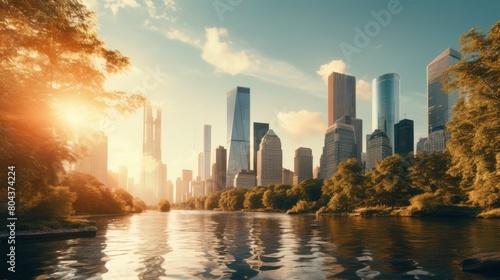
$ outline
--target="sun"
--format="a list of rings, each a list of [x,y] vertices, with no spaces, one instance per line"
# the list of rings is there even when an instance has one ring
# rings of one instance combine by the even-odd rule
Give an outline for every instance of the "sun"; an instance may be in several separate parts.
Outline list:
[[[79,103],[74,101],[65,101],[63,102],[59,102],[53,107],[55,108],[57,117],[59,122],[64,123],[69,128],[74,129],[78,129],[83,127],[88,124],[88,112],[85,108],[84,104]]]

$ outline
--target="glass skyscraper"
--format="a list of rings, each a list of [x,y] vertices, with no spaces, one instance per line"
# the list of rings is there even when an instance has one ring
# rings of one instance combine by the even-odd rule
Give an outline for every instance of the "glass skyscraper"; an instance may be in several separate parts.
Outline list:
[[[445,124],[451,120],[452,112],[452,107],[456,102],[458,98],[458,93],[446,94],[442,88],[441,79],[444,71],[445,71],[451,66],[457,63],[462,58],[459,52],[450,48],[448,48],[427,65],[427,87],[428,109],[428,133],[445,129]]]
[[[394,134],[394,125],[399,122],[399,106],[400,84],[400,78],[398,74],[392,73],[388,73],[373,79],[372,84],[372,130],[378,129],[385,133],[389,139],[392,150],[394,152],[395,143]]]
[[[233,186],[234,178],[239,171],[244,170],[250,170],[250,88],[241,87],[237,87],[227,93],[227,131],[228,151],[227,170],[226,187]]]
[[[268,123],[264,123],[254,122],[253,125],[253,170],[256,171],[257,169],[257,155],[258,151],[260,148],[260,144],[262,139],[267,133],[269,129],[269,125]]]

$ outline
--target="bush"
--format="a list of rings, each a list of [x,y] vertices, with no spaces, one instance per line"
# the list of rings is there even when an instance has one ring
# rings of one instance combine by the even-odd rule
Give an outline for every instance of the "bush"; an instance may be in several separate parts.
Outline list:
[[[162,212],[169,212],[170,210],[170,204],[168,200],[163,200],[158,203],[158,210]]]
[[[56,186],[58,187],[49,187],[46,194],[40,200],[37,205],[29,209],[25,214],[27,220],[47,220],[60,221],[69,218],[74,212],[73,207],[73,203],[76,199],[76,194],[70,191],[68,187]]]
[[[433,212],[437,209],[438,206],[442,204],[442,199],[435,194],[433,193],[428,192],[416,196],[410,199],[410,202],[412,207],[418,209],[416,210],[421,210],[428,213]]]

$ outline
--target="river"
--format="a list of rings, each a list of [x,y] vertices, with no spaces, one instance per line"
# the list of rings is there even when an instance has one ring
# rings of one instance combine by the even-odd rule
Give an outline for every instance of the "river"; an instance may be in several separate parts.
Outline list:
[[[471,255],[483,252],[500,251],[500,220],[484,219],[419,218],[401,217],[356,217],[338,216],[317,218],[313,215],[301,215],[291,216],[279,213],[257,213],[175,210],[168,213],[150,211],[127,216],[103,217],[92,218],[97,222],[98,232],[97,237],[52,241],[18,241],[16,245],[16,273],[9,273],[3,264],[1,276],[16,279],[495,279],[459,271],[458,262]],[[7,246],[2,243],[0,260],[5,265]]]

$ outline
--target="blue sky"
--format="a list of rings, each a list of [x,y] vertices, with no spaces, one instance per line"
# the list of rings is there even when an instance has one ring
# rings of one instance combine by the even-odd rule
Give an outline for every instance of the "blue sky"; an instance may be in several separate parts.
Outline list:
[[[371,82],[376,76],[391,72],[397,73],[401,76],[400,101],[400,120],[405,117],[415,121],[415,139],[426,136],[427,114],[426,103],[426,65],[448,47],[458,49],[459,36],[474,26],[486,31],[499,19],[500,1],[477,1],[473,2],[396,0],[370,1],[315,1],[213,0],[207,1],[185,0],[86,0],[85,4],[96,13],[99,26],[98,34],[110,48],[119,50],[131,59],[132,67],[125,73],[109,78],[107,86],[112,89],[140,92],[163,107],[162,158],[167,165],[168,178],[173,181],[180,176],[182,169],[192,169],[197,176],[197,158],[202,149],[202,133],[204,123],[212,125],[212,148],[222,145],[227,147],[226,128],[226,93],[236,86],[251,87],[251,122],[268,122],[282,141],[284,167],[293,170],[293,151],[299,147],[313,148],[314,164],[318,166],[326,127],[327,105],[327,89],[322,77],[333,70],[356,76],[358,85],[357,117],[363,119],[363,134],[371,133]],[[138,181],[142,146],[142,109],[134,114],[105,125],[109,138],[109,169],[116,172],[121,164],[129,167],[129,175]],[[369,40],[356,42],[357,30],[362,30]]]

